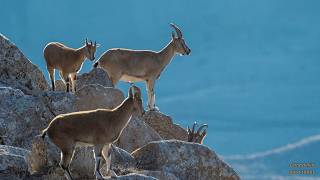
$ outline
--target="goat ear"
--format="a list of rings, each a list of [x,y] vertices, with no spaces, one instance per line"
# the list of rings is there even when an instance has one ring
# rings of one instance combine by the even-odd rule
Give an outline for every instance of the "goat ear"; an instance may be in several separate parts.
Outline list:
[[[133,93],[132,88],[134,87],[131,86],[128,91],[128,97],[131,98],[133,97]]]

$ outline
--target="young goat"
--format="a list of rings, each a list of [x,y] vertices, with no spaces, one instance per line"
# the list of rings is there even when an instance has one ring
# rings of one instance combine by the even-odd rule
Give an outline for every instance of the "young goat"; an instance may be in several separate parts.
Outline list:
[[[94,150],[96,159],[96,174],[98,178],[102,178],[99,169],[100,160],[102,155],[104,159],[108,164],[108,171],[110,167],[110,153],[109,151],[111,144],[117,140],[128,123],[132,115],[141,116],[143,115],[144,111],[142,104],[141,93],[139,88],[135,86],[129,88],[128,97],[116,108],[112,110],[104,109],[100,109],[88,111],[83,111],[59,115],[53,119],[47,128],[43,130],[41,136],[44,137],[46,133],[50,139],[61,151],[61,157],[60,166],[67,172],[67,176],[72,179],[71,175],[68,168],[73,156],[75,146],[94,146]],[[135,90],[133,95],[132,88]]]
[[[197,124],[195,121],[191,130],[189,127],[187,128],[188,136],[188,142],[193,142],[201,144],[203,144],[203,141],[206,135],[206,130],[208,126],[207,124],[204,124],[198,128],[197,132],[195,132],[195,127],[196,129]],[[202,129],[203,129],[204,129],[203,132]],[[201,130],[202,132],[201,134]]]
[[[177,36],[172,32],[172,39],[167,46],[158,52],[146,50],[116,49],[111,49],[105,52],[94,65],[94,67],[100,67],[104,69],[108,74],[114,86],[119,80],[134,83],[132,82],[144,81],[146,82],[148,94],[148,106],[150,110],[155,110],[155,101],[154,86],[156,79],[159,79],[161,73],[170,62],[175,54],[185,55],[189,55],[191,51],[186,44],[183,37],[180,29],[175,25],[171,23],[171,26],[175,29]]]
[[[90,59],[92,62],[95,58],[94,54],[97,46],[95,41],[94,45],[92,42],[88,43],[86,38],[85,45],[77,49],[70,48],[60,43],[56,42],[52,42],[47,44],[43,50],[44,56],[49,74],[52,84],[52,90],[55,91],[55,82],[54,73],[55,69],[59,69],[59,74],[61,78],[66,85],[66,91],[69,92],[69,85],[71,80],[72,91],[76,92],[76,74],[81,68],[83,63],[86,58]]]

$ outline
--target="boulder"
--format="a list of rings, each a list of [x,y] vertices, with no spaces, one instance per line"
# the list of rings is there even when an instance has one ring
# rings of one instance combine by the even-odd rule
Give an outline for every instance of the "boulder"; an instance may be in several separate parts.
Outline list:
[[[189,140],[188,139],[188,135],[187,131],[178,125],[173,123],[172,118],[160,112],[154,111],[147,111],[144,115],[142,119],[160,135],[163,139],[167,140],[171,139],[175,139],[185,141]]]
[[[25,161],[25,157],[28,152],[27,150],[20,148],[10,146],[0,145],[0,179],[5,180],[10,180],[27,179],[31,179],[27,169],[27,165]]]
[[[168,172],[173,174],[178,178],[187,180],[188,179],[192,180],[195,179],[203,180],[210,179],[217,179],[236,180],[240,179],[236,172],[228,165],[219,158],[215,153],[207,147],[199,144],[194,143],[190,143],[177,140],[167,140],[163,141],[152,142],[141,148],[136,150],[132,154],[134,158],[138,161],[137,168],[152,171],[161,171]]]
[[[108,180],[157,180],[157,179],[153,177],[140,174],[135,173],[130,173],[130,174],[114,177],[110,177],[106,179]]]
[[[113,87],[112,83],[108,75],[103,69],[99,68],[93,68],[90,72],[81,74],[77,78],[77,89],[81,89],[82,88],[86,85],[93,84],[97,84],[101,85],[105,87]]]
[[[0,34],[0,82],[1,86],[9,86],[14,88],[19,89],[26,94],[36,94],[40,92],[48,89],[48,85],[46,81],[44,76],[38,68],[38,67],[33,64],[17,47],[4,36]]]
[[[33,137],[39,134],[41,129],[44,129],[48,124],[49,120],[51,120],[54,116],[50,110],[46,103],[43,102],[41,97],[26,95],[19,89],[14,89],[10,87],[0,87],[0,126],[0,135],[3,139],[3,143],[7,145],[16,146],[26,148],[30,148]]]
[[[109,87],[105,87],[101,85],[97,84],[89,84],[78,90],[75,94],[76,99],[75,102],[75,107],[76,111],[87,110],[93,110],[99,108],[113,109],[114,108],[121,104],[124,99],[124,96],[122,92],[118,89]]]
[[[178,178],[173,174],[169,172],[161,171],[153,171],[143,170],[141,171],[137,171],[137,173],[142,174],[144,175],[153,177],[160,180],[181,180]]]
[[[77,77],[76,86],[77,90],[81,89],[82,88],[87,85],[93,84],[97,84],[101,85],[105,87],[113,87],[112,83],[108,75],[103,69],[99,68],[95,68],[90,71],[91,72],[81,74]],[[65,91],[66,89],[66,87],[64,83],[61,79],[55,81],[55,85],[56,91]]]
[[[127,169],[135,169],[136,167],[136,162],[132,155],[126,151],[114,145],[112,145],[111,148],[111,169],[115,171],[118,174],[122,174],[119,171]]]
[[[157,141],[162,139],[156,131],[154,130],[143,121],[136,117],[132,117],[130,121],[123,131],[121,135],[116,143],[119,147],[129,152],[131,152],[143,146],[152,141]]]
[[[55,116],[62,114],[73,112],[76,110],[75,106],[76,98],[73,94],[64,92],[54,91],[45,91],[39,95],[48,108],[49,112]]]

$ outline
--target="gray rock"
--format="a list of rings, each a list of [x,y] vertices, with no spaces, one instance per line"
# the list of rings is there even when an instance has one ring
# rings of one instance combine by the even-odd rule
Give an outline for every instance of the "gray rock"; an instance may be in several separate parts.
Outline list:
[[[119,89],[107,87],[97,84],[91,84],[85,86],[77,91],[76,91],[75,95],[76,97],[75,104],[75,108],[77,111],[86,110],[93,110],[99,108],[112,109],[116,107],[121,104],[121,103],[124,99],[124,97],[123,93]]]
[[[123,131],[116,144],[121,148],[129,152],[131,152],[143,146],[152,141],[157,141],[162,139],[156,131],[155,131],[143,121],[135,117],[132,117],[130,121]]]
[[[112,177],[106,179],[108,180],[157,180],[157,179],[153,177],[140,174],[135,173],[131,173],[126,175],[116,177]]]
[[[44,90],[48,90],[48,86],[44,76],[38,68],[29,60],[26,57],[17,47],[4,36],[0,33],[0,84],[3,86],[9,86],[22,91],[26,94],[36,94]]]
[[[111,80],[110,80],[108,75],[103,69],[99,68],[95,68],[90,71],[91,72],[81,74],[77,77],[76,86],[77,90],[81,89],[82,88],[87,85],[93,84],[97,84],[101,85],[105,87],[113,87]],[[66,89],[66,87],[64,83],[61,79],[55,81],[55,85],[56,91],[65,91]]]
[[[163,141],[152,142],[141,148],[133,152],[132,154],[138,162],[138,168],[147,170],[156,171],[160,171],[169,172],[173,174],[177,177],[184,180],[191,179],[189,180],[197,179],[201,180],[212,179],[217,179],[236,180],[240,179],[236,172],[228,165],[219,158],[215,153],[207,147],[199,144],[191,143],[175,140],[167,140]]]
[[[11,180],[25,179],[29,177],[30,177],[30,175],[27,170],[27,165],[25,161],[25,156],[28,152],[27,150],[20,148],[10,146],[0,145],[0,179],[6,180],[4,179]]]
[[[49,109],[46,104],[43,102],[41,97],[33,96],[29,95],[25,95],[21,90],[8,87],[0,87],[0,126],[0,135],[3,139],[3,143],[7,145],[16,146],[26,148],[30,148],[33,137],[39,134],[41,129],[45,128],[48,124],[49,120],[51,120],[54,116]]]
[[[77,81],[77,89],[81,89],[82,88],[86,85],[93,84],[97,84],[101,85],[105,87],[113,87],[112,83],[108,75],[103,69],[99,68],[93,68],[90,72],[86,73],[84,73],[78,76]]]
[[[122,170],[125,169],[135,169],[136,167],[136,162],[132,155],[126,151],[120,148],[115,146],[116,145],[112,145],[111,148],[111,170],[112,168],[115,172],[118,169]]]
[[[169,172],[161,171],[154,171],[142,170],[144,171],[139,171],[136,173],[142,174],[148,176],[154,177],[160,180],[181,180],[178,178],[173,174]]]
[[[160,112],[154,111],[147,111],[144,115],[142,119],[159,134],[162,138],[167,140],[171,139],[175,139],[185,141],[189,140],[188,139],[188,135],[187,131],[178,125],[173,123],[172,118]]]
[[[41,97],[43,102],[44,102],[52,114],[55,116],[62,114],[73,112],[76,110],[75,107],[76,98],[73,94],[64,92],[54,91],[46,91],[39,95]]]

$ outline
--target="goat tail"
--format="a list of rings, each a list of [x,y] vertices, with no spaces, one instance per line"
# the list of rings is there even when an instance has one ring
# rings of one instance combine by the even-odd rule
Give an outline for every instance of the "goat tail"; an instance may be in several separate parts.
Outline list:
[[[93,65],[93,68],[97,68],[99,64],[98,60],[97,63],[96,61]]]

